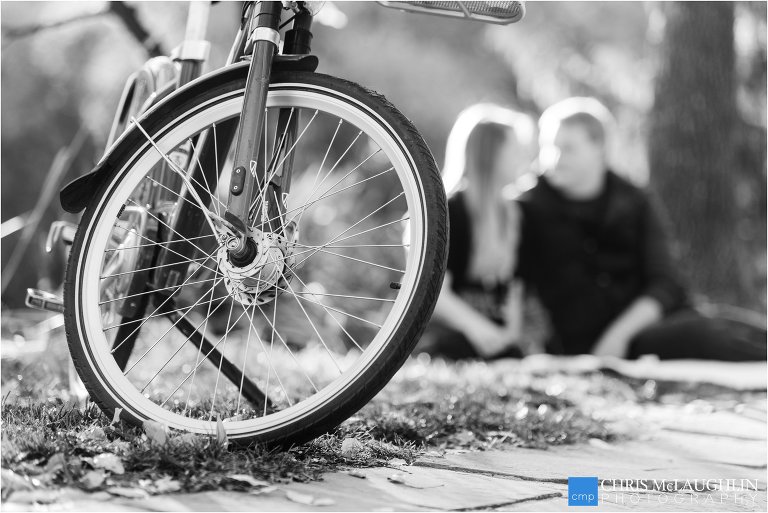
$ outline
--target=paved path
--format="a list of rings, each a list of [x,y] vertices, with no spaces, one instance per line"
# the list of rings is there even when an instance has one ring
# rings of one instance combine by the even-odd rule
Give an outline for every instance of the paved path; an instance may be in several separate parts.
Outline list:
[[[623,421],[627,432],[634,433],[631,441],[608,443],[596,439],[584,444],[552,447],[546,450],[515,448],[477,452],[453,450],[443,454],[429,453],[411,464],[360,470],[364,478],[344,471],[326,474],[321,481],[280,485],[271,491],[257,495],[227,491],[156,496],[143,499],[114,498],[103,492],[91,495],[75,490],[58,491],[48,505],[25,504],[23,495],[14,494],[3,506],[3,511],[47,510],[68,511],[137,511],[146,510],[203,511],[207,510],[342,511],[356,510],[377,511],[416,510],[569,511],[567,476],[597,476],[603,483],[597,507],[582,507],[575,510],[622,511],[626,510],[669,511],[766,511],[768,507],[766,492],[766,424],[765,365],[730,366],[725,364],[703,368],[715,378],[709,379],[698,370],[698,377],[687,374],[685,379],[716,382],[752,391],[749,401],[727,407],[714,401],[694,401],[684,407],[653,403],[643,405],[640,411],[629,412]],[[666,486],[678,481],[676,490],[663,491],[611,488],[613,482],[632,479],[664,480]],[[709,491],[680,490],[684,481],[696,479],[702,485],[704,480],[732,479],[747,490],[727,489],[729,483],[708,481]],[[667,377],[672,373],[668,365],[654,371]],[[640,373],[636,367],[622,370],[647,375],[650,370]]]

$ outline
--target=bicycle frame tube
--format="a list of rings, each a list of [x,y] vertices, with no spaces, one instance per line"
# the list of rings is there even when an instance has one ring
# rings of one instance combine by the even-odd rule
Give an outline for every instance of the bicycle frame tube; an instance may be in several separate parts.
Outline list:
[[[180,87],[200,76],[204,63],[208,57],[210,45],[205,37],[211,5],[209,1],[191,1],[189,7],[188,16],[185,34],[185,39],[180,48],[178,59],[181,63],[178,85]]]

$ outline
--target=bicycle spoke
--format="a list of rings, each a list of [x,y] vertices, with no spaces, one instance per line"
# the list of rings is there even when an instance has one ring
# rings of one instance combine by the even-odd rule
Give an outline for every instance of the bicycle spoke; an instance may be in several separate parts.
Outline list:
[[[364,179],[331,193],[328,191],[322,196],[304,205],[290,209],[283,214],[285,216],[298,210],[304,210],[313,204],[350,189],[383,175],[395,169],[392,167],[369,177]],[[291,220],[298,218],[296,223],[300,222],[300,216],[295,216]],[[268,220],[267,223],[276,220],[276,217]]]
[[[110,326],[102,329],[102,331],[106,331],[126,325],[133,324],[140,322],[147,319],[161,317],[166,316],[167,314],[193,308],[193,306],[188,306],[177,309],[171,310],[165,310],[161,312],[154,315],[150,315],[142,318]],[[211,300],[213,301],[217,301],[225,299],[229,297],[228,295]],[[205,281],[212,281],[218,278],[213,278],[208,280],[202,280]],[[156,291],[150,291],[143,294],[153,293]],[[195,283],[201,283],[200,281]]]
[[[165,248],[165,250],[182,257],[187,259],[187,256],[174,250],[170,248]],[[114,224],[113,228],[118,228],[130,233],[132,232],[125,228],[115,225]],[[201,266],[210,271],[214,273],[218,273],[218,271],[209,267]],[[150,241],[152,240],[140,234],[135,234],[144,239]],[[207,252],[203,251],[204,255]],[[218,251],[218,248],[215,250]],[[191,240],[193,239],[188,239]],[[177,242],[179,241],[174,241]]]
[[[162,152],[155,142],[138,122],[134,116],[131,120],[147,139],[153,147],[167,163],[172,170],[178,174],[187,186],[189,192],[198,203],[199,207],[203,213],[213,233],[217,233],[215,226],[210,216],[210,211],[205,207],[205,203],[201,199],[183,171],[178,168],[166,154]]]
[[[258,332],[253,325],[253,321],[252,317],[248,317],[249,322],[256,335],[260,345],[267,359],[269,367],[271,367],[287,401],[289,404],[289,406],[293,406],[290,396],[284,386],[269,356],[266,356],[266,350],[263,342]],[[245,314],[247,314],[247,309],[243,308]]]
[[[143,360],[150,351],[156,347],[159,342],[164,339],[166,335],[172,331],[174,327],[178,324],[178,320],[172,324],[164,334],[156,341],[152,345],[131,367],[124,372],[126,376],[139,362]],[[205,295],[195,302],[192,306],[193,307],[197,306],[203,299]],[[219,280],[210,287],[211,292],[213,291],[220,280]],[[182,319],[191,309],[181,317]],[[165,364],[163,367],[164,368]],[[143,393],[143,388],[142,391]]]
[[[382,150],[379,148],[357,165],[354,167],[338,180],[329,189],[325,191],[321,197],[327,197],[332,190],[339,184],[341,183],[349,176]],[[311,201],[311,197],[297,217],[297,224],[300,222],[301,218],[309,205],[319,201],[319,199],[315,201]],[[335,167],[335,165],[324,178],[315,190],[318,190],[323,184]],[[363,182],[366,180],[364,180],[352,185],[356,185]],[[382,174],[390,170],[389,169],[381,173]],[[348,187],[341,190],[346,190]]]
[[[350,230],[354,228],[378,212],[404,195],[406,193],[402,192],[396,196],[383,204],[355,223],[333,238],[328,242],[322,245],[313,251],[310,255],[306,257],[300,262],[295,265],[298,267],[304,262],[318,251],[331,243],[339,241],[339,238]]]
[[[273,352],[274,344],[275,330],[273,329],[270,333],[270,352],[268,358],[271,362]],[[273,313],[273,320],[272,325],[276,324],[277,304],[279,298],[277,295],[274,300]],[[267,366],[267,375],[265,389],[269,391],[270,371],[272,366]],[[264,410],[262,416],[266,417],[267,406],[265,402],[264,406]],[[255,305],[254,306],[254,312],[255,310]]]
[[[396,301],[392,299],[382,298],[377,298],[361,296],[357,296],[337,294],[322,293],[310,292],[302,293],[304,292],[298,292],[294,294],[301,295],[315,296],[332,297],[336,297],[353,299],[362,300],[373,301],[390,302],[394,303]],[[293,275],[300,279],[294,272]]]
[[[350,334],[348,332],[344,327],[328,310],[324,304],[320,303],[320,304],[325,311],[327,315],[329,315],[336,323],[347,336],[355,345],[361,352],[365,350],[358,344],[354,337]],[[308,288],[306,284],[299,276],[294,273],[294,275],[300,282],[305,288]]]
[[[128,274],[134,274],[175,265],[178,265],[185,262],[175,262],[174,263],[164,264],[135,270],[117,273],[109,275],[103,275],[98,278],[102,280]],[[208,260],[202,257],[195,259],[187,259],[184,261],[187,263],[196,263],[202,260]]]
[[[215,386],[211,403],[211,408],[209,416],[209,422],[213,417],[215,407],[215,403],[221,371],[221,367],[224,360],[222,357],[219,361],[219,365],[217,371]],[[234,308],[235,301],[230,302],[230,308],[227,321],[227,325],[226,332],[228,333],[230,329],[229,323],[231,322],[232,312]],[[226,347],[227,338],[225,337],[224,344],[221,351],[223,357]]]
[[[205,182],[205,188],[212,200],[213,200],[212,205],[216,205],[215,209],[218,216],[221,216],[221,206],[226,209],[226,205],[213,193],[216,191],[211,189],[205,174],[192,138],[188,138],[189,142],[191,146],[196,160],[200,169],[202,177]],[[190,180],[194,181],[198,186],[203,187],[194,177],[190,175]],[[205,134],[200,137],[208,137],[208,131]],[[218,162],[217,164],[217,172],[218,170]]]
[[[146,179],[152,182],[171,193],[178,197],[178,198],[182,200],[198,209],[202,208],[198,204],[180,195],[180,194],[164,185],[148,175]],[[190,177],[190,180],[197,182],[194,178]]]
[[[249,207],[249,211],[256,209],[259,202],[262,198],[272,179],[278,171],[278,166],[274,165],[271,170],[265,167],[265,173],[268,177],[264,181],[263,186],[254,200]],[[277,154],[283,146],[288,129],[294,113],[294,109],[292,107],[284,130],[279,144],[276,148],[273,147],[272,157],[276,159],[277,158]]]
[[[168,241],[166,242],[153,242],[153,243],[134,246],[128,246],[110,249],[107,249],[103,252],[107,253],[131,249],[136,249],[155,246],[169,244],[173,243],[175,241]],[[216,237],[213,235],[201,235],[203,236],[193,237],[187,240],[199,240],[197,239]]]
[[[321,343],[330,357],[340,374],[344,373],[343,372],[338,363],[322,337],[301,303],[298,300],[299,297],[294,294],[294,296],[297,300],[296,302],[304,314],[313,330],[320,340]],[[290,283],[286,280],[286,284],[289,290],[293,293]]]
[[[167,227],[171,232],[180,237],[183,241],[188,243],[193,246],[198,250],[205,254],[204,250],[179,233],[169,225],[147,210],[147,214],[153,218],[161,224]],[[138,206],[136,202],[129,198],[131,202]]]
[[[316,249],[318,250],[316,251],[326,254],[332,255],[351,260],[363,263],[369,265],[404,274],[405,272],[404,270],[398,269],[375,263],[364,260],[346,255],[344,255],[329,251],[322,246]]]
[[[226,340],[227,337],[231,331],[245,314],[243,313],[235,321],[219,339],[216,344],[214,344],[210,351],[206,355],[206,360],[212,354],[215,349],[217,349],[218,345],[222,340]],[[192,376],[191,372],[180,384],[169,396],[161,405],[164,405],[175,393],[183,384],[188,379]],[[187,337],[184,342],[180,347],[163,366],[163,369],[172,360],[184,345],[188,342],[191,337]],[[157,376],[157,374],[148,382],[147,382],[141,390],[142,393]],[[202,364],[204,360],[202,360],[196,365],[195,370]],[[198,326],[196,329],[199,329],[199,324]]]
[[[299,367],[302,371],[309,382],[316,392],[319,391],[316,386],[312,380],[309,376],[304,370],[300,363],[293,352],[290,348],[285,340],[280,334],[277,330],[275,323],[276,314],[277,313],[273,312],[273,321],[271,322],[259,305],[257,308],[271,328],[273,335],[276,335],[294,361]]]
[[[216,191],[218,191],[219,179],[221,171],[219,168],[219,159],[217,139],[216,128],[216,123],[213,123],[212,125],[214,144],[214,153],[216,169],[216,173],[215,177],[216,181]]]
[[[114,353],[120,346],[140,329],[145,324],[149,317],[148,317],[137,327],[127,336],[126,336],[122,342],[113,348],[111,352]],[[180,286],[179,288],[175,290],[150,314],[150,317],[159,311],[181,288]],[[185,285],[194,275],[194,271],[193,273],[189,275],[181,285]],[[213,257],[210,254],[208,258]]]
[[[203,344],[200,344],[196,353],[195,367],[187,396],[184,409],[183,414],[185,414],[190,403],[190,399],[192,390],[194,386],[195,376],[197,367],[199,362]],[[208,320],[211,315],[211,311],[212,301],[208,301],[208,307],[205,318],[205,323],[203,329],[202,336],[204,339],[207,331],[208,324]],[[213,291],[211,291],[211,295],[213,295]]]
[[[368,324],[369,324],[378,328],[382,328],[382,326],[376,323],[350,313],[346,312],[334,307],[324,305],[320,302],[305,297],[301,294],[297,293],[292,290],[288,290],[277,287],[276,288],[285,292],[289,292],[293,297],[321,306],[325,306],[330,309],[334,311]]]
[[[168,398],[160,404],[164,406],[167,401],[174,395],[193,374],[197,369],[205,360],[200,360],[196,365],[194,369],[189,373],[186,376],[176,388],[170,393]],[[205,359],[208,359],[212,352],[217,348],[219,343],[228,335],[231,330],[239,321],[245,314],[245,312],[236,319],[234,324],[225,332],[213,346],[209,352],[205,355]]]
[[[132,294],[100,302],[99,305],[101,305],[123,300],[144,295],[151,294],[161,291],[176,289],[181,287],[183,285],[173,285],[175,286],[170,286],[156,289],[152,289],[144,292]],[[210,278],[201,280],[185,284],[188,286],[191,286],[212,281],[217,278]]]
[[[247,357],[250,344],[251,336],[251,328],[249,325],[246,341],[246,345],[243,356],[242,377],[239,386],[236,406],[235,411],[236,416],[239,411],[243,388],[246,369],[247,367]],[[264,406],[266,410],[267,405],[267,401],[264,401]],[[255,310],[255,303],[252,310],[251,317],[253,316],[253,310]],[[268,392],[268,380],[265,388]]]
[[[411,244],[368,244],[346,245],[338,245],[316,246],[308,245],[295,242],[292,245],[305,248],[312,249],[320,248],[321,247],[333,249],[348,248],[359,248],[382,247],[409,247]]]

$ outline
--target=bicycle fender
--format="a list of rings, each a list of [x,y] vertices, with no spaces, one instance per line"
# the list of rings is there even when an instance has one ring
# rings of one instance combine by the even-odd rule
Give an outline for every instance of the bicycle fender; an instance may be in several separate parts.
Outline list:
[[[134,125],[125,131],[112,145],[93,169],[89,172],[75,179],[62,188],[59,195],[60,204],[65,211],[76,214],[84,210],[108,176],[113,167],[115,156],[121,149],[121,143],[136,131]],[[224,67],[207,74],[189,83],[170,94],[156,104],[139,118],[139,122],[144,126],[144,122],[155,113],[165,109],[180,98],[189,94],[196,94],[200,90],[206,90],[210,88],[229,81],[240,75],[247,74],[250,62],[245,61]],[[315,71],[318,65],[318,58],[313,55],[278,55],[273,59],[272,72],[289,71]]]

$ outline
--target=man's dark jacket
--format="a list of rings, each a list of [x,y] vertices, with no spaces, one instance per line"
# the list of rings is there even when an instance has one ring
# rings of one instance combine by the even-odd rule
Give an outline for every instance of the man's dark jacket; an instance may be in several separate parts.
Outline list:
[[[675,269],[667,236],[657,207],[649,194],[608,170],[602,192],[597,198],[585,201],[570,200],[549,184],[544,176],[540,177],[537,184],[518,198],[522,213],[522,228],[517,275],[523,279],[528,289],[534,291],[549,314],[554,336],[548,343],[548,351],[577,354],[589,352],[603,332],[624,309],[640,296],[649,296],[658,300],[666,314],[683,307],[687,302],[685,290]]]

